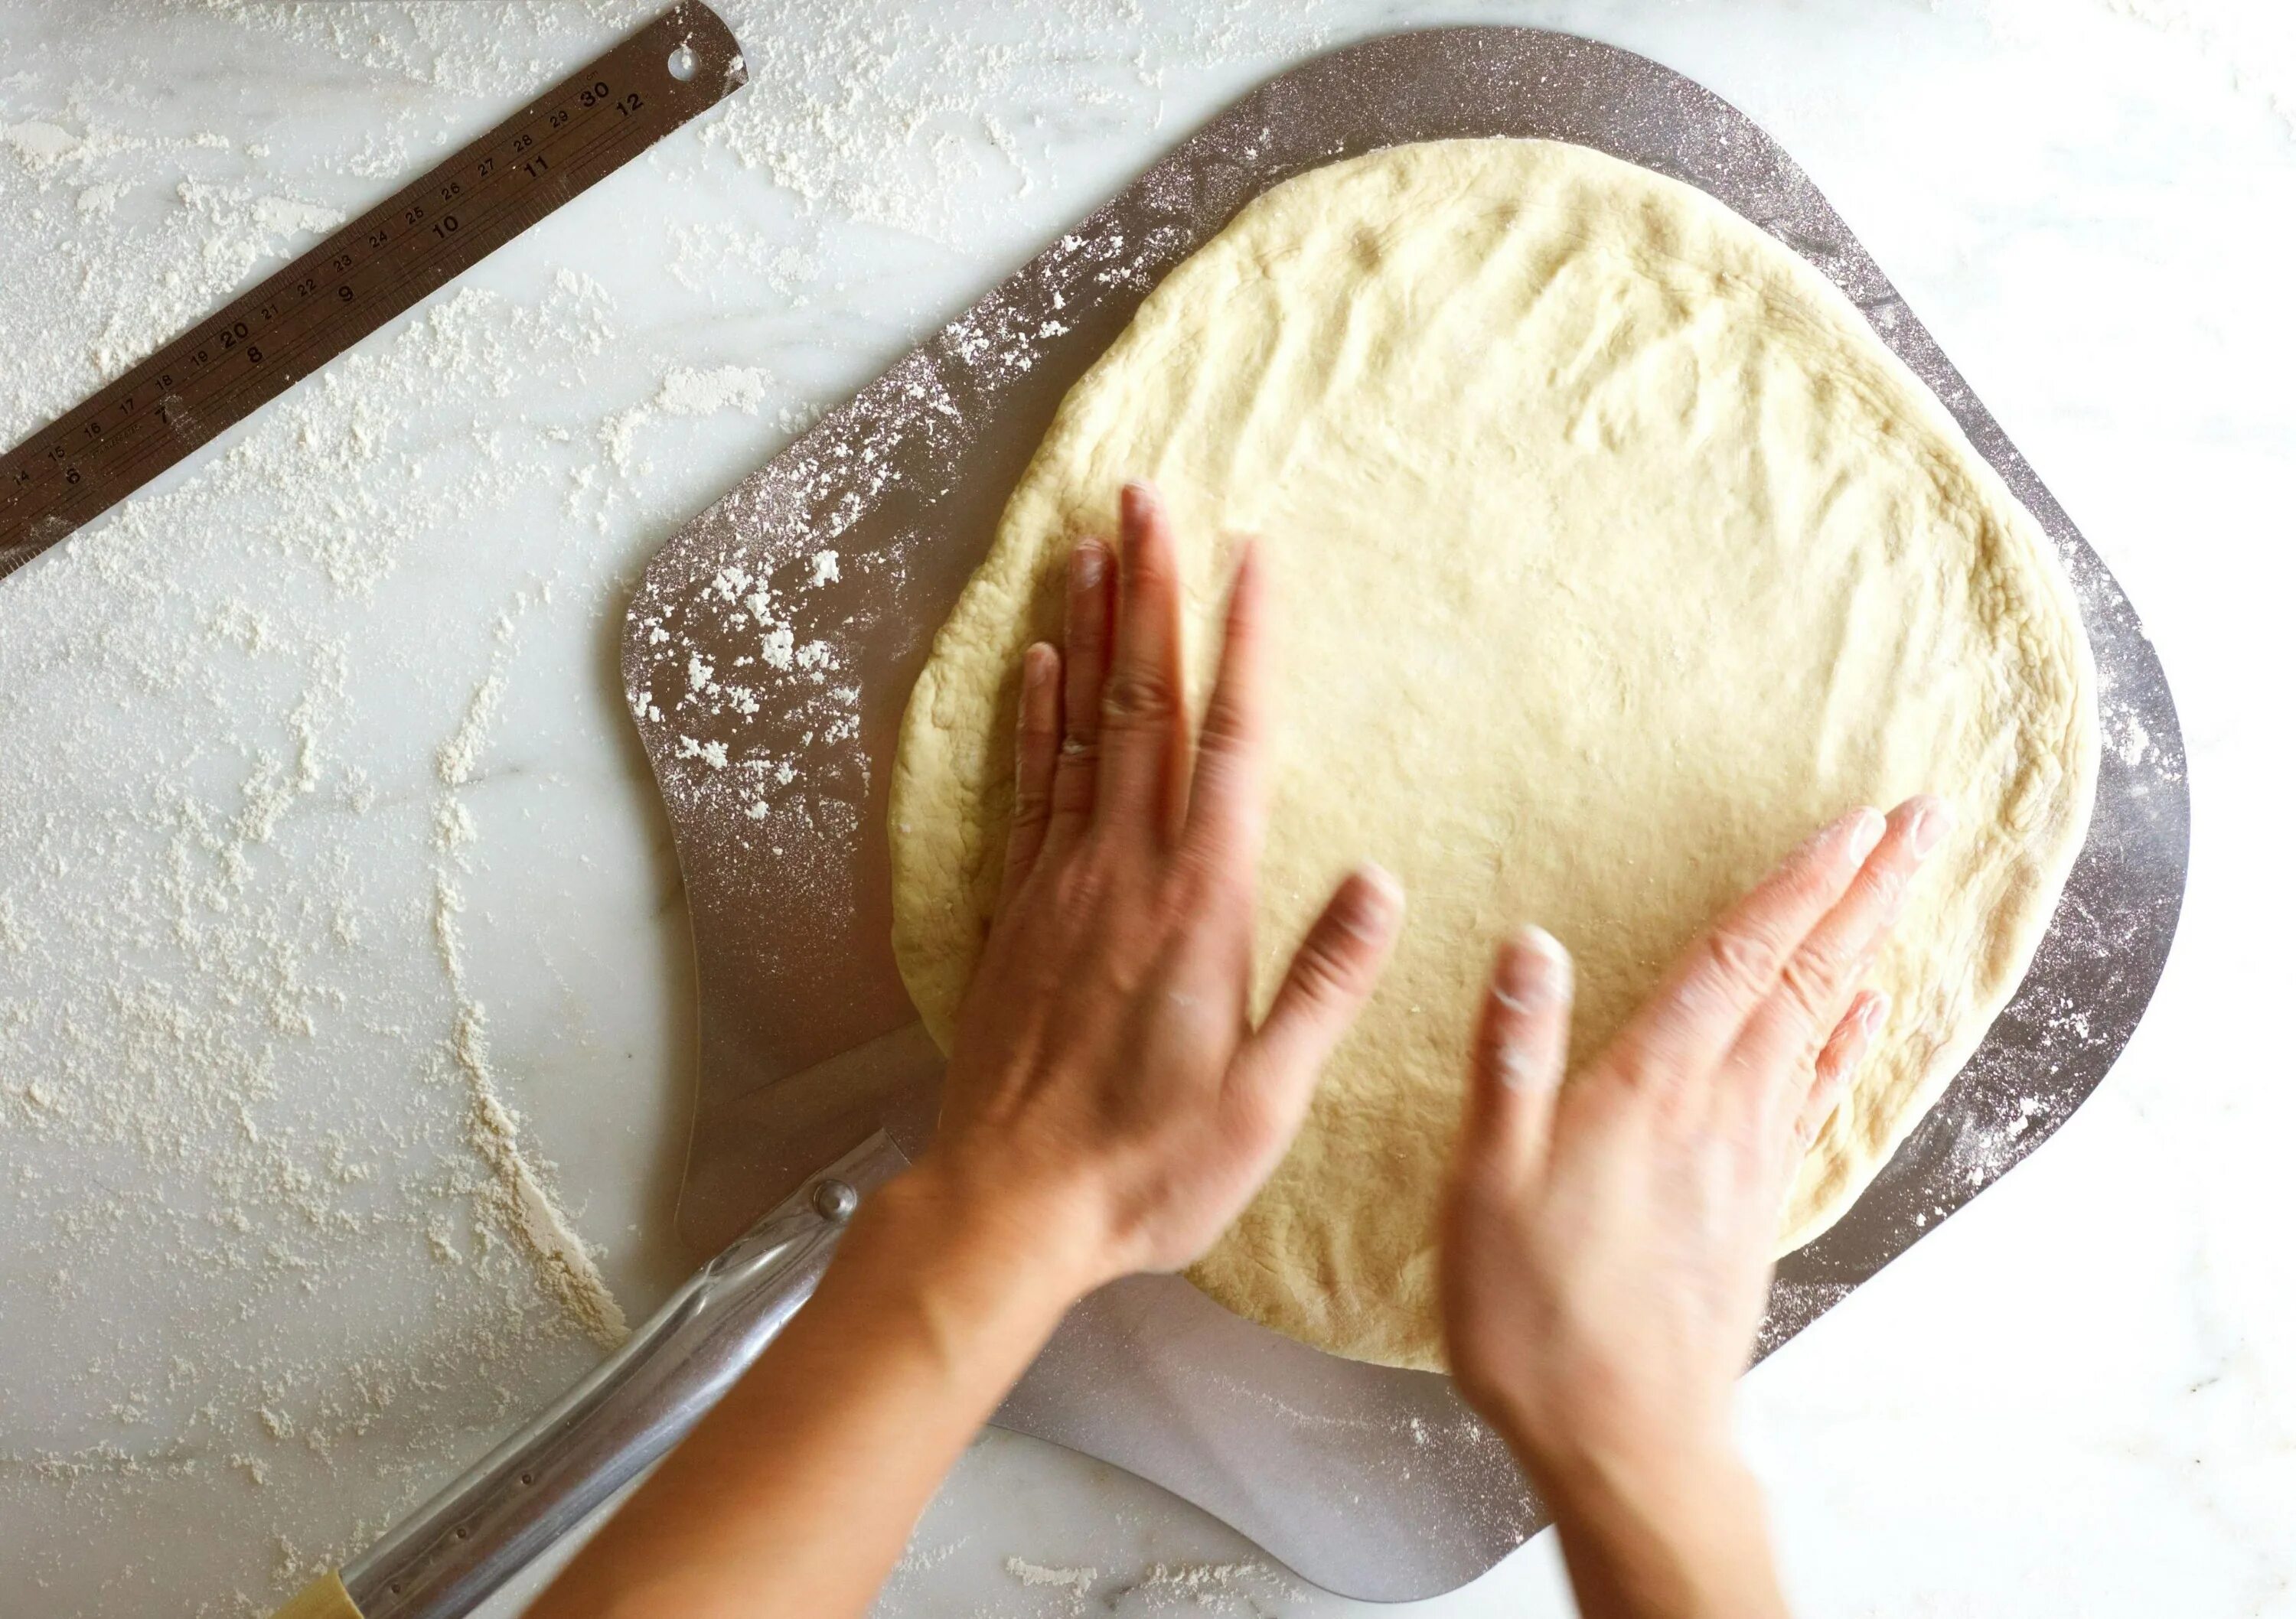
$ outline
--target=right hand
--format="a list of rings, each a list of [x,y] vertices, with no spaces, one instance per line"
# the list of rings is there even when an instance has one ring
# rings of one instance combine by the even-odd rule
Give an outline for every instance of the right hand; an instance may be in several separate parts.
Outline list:
[[[1794,1170],[1887,1011],[1882,997],[1859,985],[1920,864],[1951,827],[1945,805],[1921,796],[1885,817],[1868,808],[1844,816],[1794,853],[1691,949],[1610,1046],[1563,1084],[1570,997],[1570,959],[1547,935],[1528,928],[1501,947],[1475,1042],[1472,1082],[1445,1212],[1442,1282],[1451,1367],[1466,1398],[1501,1430],[1555,1511],[1572,1552],[1572,1516],[1585,1502],[1652,1530],[1718,1496],[1751,1500],[1729,1435],[1730,1394],[1751,1353],[1764,1306],[1780,1210]],[[1605,1611],[1669,1611],[1621,1600]]]

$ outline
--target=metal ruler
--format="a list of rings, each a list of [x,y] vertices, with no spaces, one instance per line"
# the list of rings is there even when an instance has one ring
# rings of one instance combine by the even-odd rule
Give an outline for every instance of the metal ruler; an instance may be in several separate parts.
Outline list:
[[[747,78],[738,45],[727,26],[700,0],[682,0],[668,12],[0,457],[0,577],[5,576],[652,145],[742,86]]]

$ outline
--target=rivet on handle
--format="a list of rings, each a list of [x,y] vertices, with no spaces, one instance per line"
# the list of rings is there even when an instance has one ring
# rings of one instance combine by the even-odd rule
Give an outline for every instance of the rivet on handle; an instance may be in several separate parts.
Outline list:
[[[840,1222],[851,1215],[858,1206],[859,1195],[853,1186],[840,1180],[831,1178],[821,1181],[816,1187],[812,1198],[813,1206],[824,1218],[833,1222]]]

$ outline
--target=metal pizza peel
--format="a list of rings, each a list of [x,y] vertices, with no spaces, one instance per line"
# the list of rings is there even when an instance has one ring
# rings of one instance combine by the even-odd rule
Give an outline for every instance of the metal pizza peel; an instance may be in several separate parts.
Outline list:
[[[1121,331],[1145,292],[1261,191],[1306,168],[1392,143],[1461,135],[1543,136],[1585,143],[1706,189],[1823,270],[1932,389],[2045,528],[2071,575],[2100,669],[2107,738],[2092,830],[2027,981],[1964,1071],[1842,1222],[1781,1264],[1759,1348],[1770,1353],[2038,1145],[2086,1098],[2128,1039],[2163,966],[2182,895],[2189,816],[2180,734],[2163,675],[2123,593],[2039,480],[1807,176],[1751,121],[1696,84],[1628,51],[1536,29],[1459,27],[1382,37],[1309,61],[1243,97],[670,540],[648,568],[630,609],[623,658],[640,731],[661,785],[687,883],[700,975],[701,1075],[679,1226],[705,1252],[819,1165],[869,1136],[888,1107],[923,1114],[939,1069],[891,959],[885,797],[898,721],[932,634],[985,552],[1004,502],[1068,388]],[[1546,1521],[1496,1442],[1440,1377],[1341,1361],[1241,1321],[1169,1277],[1122,1281],[1080,1304],[995,1420],[1120,1465],[1212,1511],[1314,1583],[1354,1597],[1395,1601],[1439,1594],[1478,1575]],[[783,628],[817,659],[813,670],[761,667],[752,654],[761,632]],[[736,575],[767,582],[764,620],[742,604],[755,593]]]
[[[1261,191],[1308,168],[1397,143],[1467,135],[1541,136],[1581,143],[1704,188],[1829,275],[1940,399],[2046,531],[2071,576],[2100,672],[2106,740],[2091,830],[2027,980],[1963,1073],[1839,1225],[1780,1264],[1759,1351],[1771,1353],[2039,1145],[2090,1093],[2131,1034],[2163,968],[2181,902],[2190,820],[2180,735],[2166,682],[2127,597],[1808,177],[1741,113],[1681,76],[1623,50],[1541,30],[1473,26],[1394,35],[1314,58],[1240,100],[672,537],[647,568],[627,610],[622,653],[631,709],[663,796],[688,894],[699,980],[699,1084],[678,1228],[698,1254],[718,1254],[616,1357],[343,1574],[365,1615],[457,1613],[681,1437],[804,1300],[852,1208],[929,1140],[941,1060],[912,1010],[892,961],[885,796],[899,715],[932,636],[988,545],[1000,509],[1067,388],[1122,330],[1145,292]],[[1437,1595],[1480,1574],[1546,1521],[1496,1441],[1441,1377],[1339,1360],[1241,1321],[1174,1277],[1134,1277],[1075,1308],[994,1420],[1121,1466],[1221,1517],[1311,1582],[1355,1598],[1397,1601]]]

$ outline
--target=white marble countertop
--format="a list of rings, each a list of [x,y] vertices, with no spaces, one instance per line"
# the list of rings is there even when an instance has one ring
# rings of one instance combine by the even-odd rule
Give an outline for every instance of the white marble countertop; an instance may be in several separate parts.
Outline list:
[[[1564,0],[1504,5],[1039,0],[877,8],[737,0],[753,85],[0,589],[0,1517],[1,1611],[80,1615],[259,1612],[445,1479],[594,1358],[501,1210],[507,1153],[538,1175],[632,1317],[659,1300],[686,1264],[669,1234],[692,1036],[685,925],[664,825],[613,667],[620,601],[668,532],[1242,89],[1316,47],[1414,22],[1513,20],[1602,37],[1688,72],[1750,112],[1810,170],[2117,573],[2161,648],[2189,741],[2196,830],[2183,934],[2155,1004],[2119,1068],[2049,1145],[1748,1379],[1743,1428],[1772,1495],[1794,1588],[1813,1613],[2296,1613],[2296,1280],[2288,1254],[2296,1076],[2276,1024],[2295,884],[2284,830],[2296,331],[2296,23],[2278,0]],[[648,6],[0,3],[0,444],[10,442],[606,44]],[[890,1617],[1368,1612],[1304,1588],[1224,1527],[1113,1468],[991,1430],[933,1504],[880,1607]],[[1425,1614],[1567,1612],[1549,1536]]]

